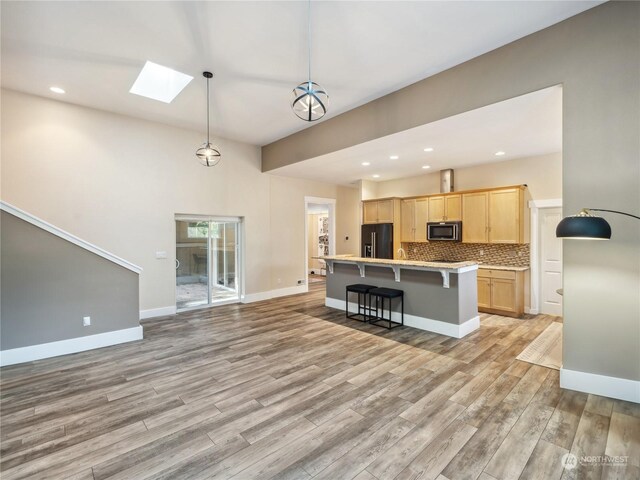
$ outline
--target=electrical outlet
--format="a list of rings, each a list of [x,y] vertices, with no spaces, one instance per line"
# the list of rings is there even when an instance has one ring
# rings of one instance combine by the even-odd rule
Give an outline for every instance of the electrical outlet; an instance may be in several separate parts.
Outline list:
[[[482,248],[479,252],[479,255],[482,256],[484,255],[484,251]]]
[[[282,282],[281,278],[277,278],[277,284],[281,284]]]
[[[418,249],[416,248],[414,248],[413,251],[413,253],[418,253]]]
[[[167,259],[167,252],[165,251],[156,251],[155,253],[156,259]]]
[[[84,317],[83,318],[83,326],[90,326],[91,324],[91,318],[90,316],[86,316]]]

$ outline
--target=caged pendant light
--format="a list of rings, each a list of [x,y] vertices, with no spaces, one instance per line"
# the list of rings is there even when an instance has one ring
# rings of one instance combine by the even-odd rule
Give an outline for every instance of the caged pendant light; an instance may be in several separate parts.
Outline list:
[[[329,96],[326,91],[318,84],[311,80],[311,0],[309,0],[308,5],[308,81],[303,82],[293,89],[292,94],[291,108],[296,115],[303,120],[310,122],[318,120],[327,113]]]
[[[210,107],[209,94],[209,81],[213,76],[212,72],[205,71],[202,75],[206,78],[207,88],[207,141],[203,145],[203,146],[196,151],[196,156],[202,165],[209,167],[217,165],[221,159],[220,149],[216,146],[210,143],[210,112],[209,105]]]

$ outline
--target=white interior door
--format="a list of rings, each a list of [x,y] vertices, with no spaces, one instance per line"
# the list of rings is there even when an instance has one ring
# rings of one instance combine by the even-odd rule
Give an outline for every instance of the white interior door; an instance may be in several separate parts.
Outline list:
[[[540,210],[539,218],[540,220],[540,252],[540,313],[561,316],[562,314],[562,296],[557,293],[557,290],[562,288],[562,240],[556,237],[555,232],[556,228],[562,217],[562,213],[561,208],[544,208]]]

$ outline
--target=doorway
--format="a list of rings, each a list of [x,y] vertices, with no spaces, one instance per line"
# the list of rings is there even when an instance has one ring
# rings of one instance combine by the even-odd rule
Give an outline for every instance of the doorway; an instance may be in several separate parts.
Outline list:
[[[325,262],[314,257],[335,254],[335,199],[331,199],[312,197],[305,197],[305,275],[307,287],[312,283],[323,282],[326,275],[326,266]]]
[[[528,202],[531,209],[531,314],[541,313],[551,315],[562,316],[562,295],[557,291],[562,289],[562,240],[555,237],[555,229],[562,218],[562,199],[551,199],[547,200],[536,200]]]
[[[176,310],[182,310],[238,302],[240,297],[240,250],[241,220],[236,217],[182,217],[176,217]]]
[[[540,234],[539,238],[540,258],[539,270],[540,274],[540,313],[558,316],[562,316],[562,295],[560,294],[562,287],[562,240],[556,237],[555,231],[558,224],[562,219],[562,209],[559,207],[544,208],[539,211]]]

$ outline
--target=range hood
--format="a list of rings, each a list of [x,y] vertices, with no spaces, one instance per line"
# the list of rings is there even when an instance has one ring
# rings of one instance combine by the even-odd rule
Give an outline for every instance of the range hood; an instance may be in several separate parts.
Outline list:
[[[454,169],[446,169],[444,170],[440,170],[440,193],[449,193],[454,191]]]

